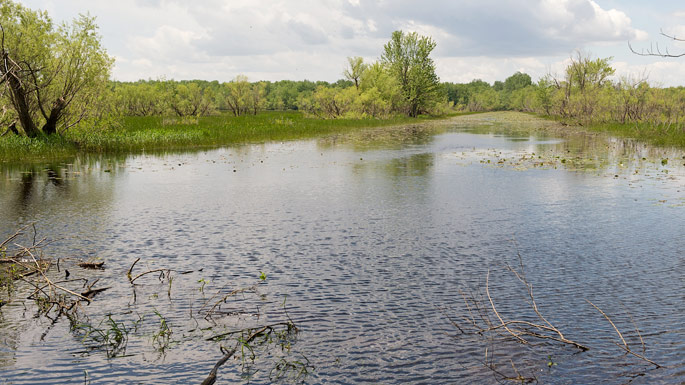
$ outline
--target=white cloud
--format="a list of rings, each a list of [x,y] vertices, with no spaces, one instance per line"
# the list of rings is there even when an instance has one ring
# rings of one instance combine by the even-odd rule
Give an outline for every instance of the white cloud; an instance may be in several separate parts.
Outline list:
[[[662,59],[654,62],[642,65],[631,64],[623,61],[611,63],[616,70],[616,77],[627,76],[637,78],[646,78],[649,83],[655,86],[675,86],[682,85],[682,79],[685,79],[685,62]]]
[[[537,15],[537,19],[547,25],[545,30],[552,36],[561,40],[587,42],[615,41],[638,40],[646,37],[646,32],[633,28],[631,19],[624,13],[615,9],[605,10],[592,0],[542,0]]]
[[[518,70],[541,76],[555,63],[563,61],[574,49],[591,45],[612,44],[643,39],[647,34],[635,28],[630,17],[622,10],[601,8],[595,0],[490,0],[468,1],[424,0],[419,4],[413,0],[376,1],[364,0],[273,1],[269,0],[206,0],[195,2],[176,0],[119,0],[115,2],[84,0],[23,0],[32,8],[47,8],[56,20],[69,20],[80,12],[88,12],[97,16],[105,46],[117,59],[114,75],[120,80],[165,76],[178,79],[196,78],[226,81],[243,72],[255,80],[304,79],[333,81],[340,78],[346,56],[362,56],[372,61],[379,56],[392,31],[400,28],[431,35],[438,45],[434,53],[440,77],[448,81],[469,81],[477,77],[487,81],[502,80]]]

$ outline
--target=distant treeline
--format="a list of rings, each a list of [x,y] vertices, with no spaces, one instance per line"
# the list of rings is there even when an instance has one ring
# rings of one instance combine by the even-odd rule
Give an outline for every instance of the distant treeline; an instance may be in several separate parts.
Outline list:
[[[458,110],[479,111],[512,110],[535,113],[560,119],[572,124],[586,125],[612,123],[626,124],[631,123],[647,124],[653,126],[660,126],[666,129],[685,130],[685,87],[662,88],[649,86],[647,76],[635,77],[626,76],[614,78],[615,71],[611,66],[611,58],[601,58],[595,59],[577,54],[561,75],[547,75],[535,83],[528,74],[517,72],[504,81],[496,81],[492,85],[481,80],[475,80],[465,84],[442,83],[450,100]]]
[[[135,116],[164,115],[211,115],[225,110],[235,115],[254,114],[263,110],[298,110],[322,118],[351,117],[387,117],[394,114],[406,113],[406,99],[397,83],[380,63],[366,65],[358,58],[349,58],[348,78],[331,83],[323,81],[270,81],[249,82],[245,76],[239,76],[230,82],[152,80],[133,82],[113,82],[111,87],[115,108],[120,114]],[[423,112],[438,114],[452,111],[483,111],[512,110],[536,113],[566,120],[570,123],[586,125],[596,123],[643,123],[682,126],[685,121],[685,87],[662,88],[649,86],[646,78],[624,77],[613,79],[614,71],[610,64],[611,58],[593,59],[577,55],[561,76],[547,76],[535,82],[527,74],[518,72],[503,80],[490,83],[477,79],[467,83],[440,83],[431,103],[426,105]]]
[[[421,114],[440,114],[448,110],[449,105],[446,94],[440,84],[430,55],[436,44],[430,37],[396,31],[384,49],[378,62],[366,64],[361,57],[350,57],[343,73],[345,78],[334,83],[305,81],[250,82],[243,74],[226,83],[199,81],[178,81],[152,80],[129,83],[114,82],[112,88],[112,95],[116,111],[124,115],[140,116],[173,114],[181,116],[192,115],[208,115],[220,111],[231,111],[235,116],[254,114],[261,110],[300,110],[310,115],[322,118],[387,118],[394,115],[405,115],[415,117]]]

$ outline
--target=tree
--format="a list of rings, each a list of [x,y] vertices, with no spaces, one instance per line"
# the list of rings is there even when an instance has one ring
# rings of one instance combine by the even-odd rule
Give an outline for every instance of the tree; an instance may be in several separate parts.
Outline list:
[[[374,117],[381,116],[389,116],[391,112],[396,111],[403,105],[403,97],[401,88],[396,78],[391,75],[386,67],[379,63],[374,63],[368,67],[361,78],[360,87],[361,93],[359,101],[362,107],[362,112]]]
[[[415,32],[405,34],[401,31],[394,31],[390,41],[384,47],[384,51],[381,57],[381,63],[387,66],[392,76],[397,79],[402,91],[403,96],[407,104],[407,114],[412,117],[416,117],[421,113],[426,111],[440,101],[441,91],[438,77],[435,71],[435,64],[429,56],[437,44],[429,37],[420,36]]]
[[[252,85],[251,94],[251,98],[250,102],[252,111],[254,115],[257,115],[258,111],[263,110],[266,104],[266,98],[265,100],[266,90],[266,82],[259,82]]]
[[[202,88],[197,81],[176,83],[172,81],[168,81],[168,92],[167,97],[170,109],[180,117],[187,116],[198,116],[209,115],[212,110],[214,97],[212,90],[208,88]]]
[[[258,82],[253,84],[249,83],[247,76],[243,75],[237,75],[231,82],[223,84],[222,95],[223,101],[227,107],[231,110],[234,116],[241,116],[251,113],[255,115],[261,110],[263,110],[267,104],[266,93],[267,95],[267,82]]]
[[[532,85],[532,81],[531,77],[527,74],[519,72],[516,73],[509,77],[505,80],[503,89],[508,92],[512,92],[516,90],[522,89],[531,85]]]
[[[94,112],[94,103],[106,89],[113,61],[102,46],[93,17],[81,15],[70,24],[64,23],[56,28],[45,11],[34,11],[8,0],[0,0],[0,85],[14,112],[24,134],[30,137],[63,132]]]
[[[224,84],[226,92],[225,96],[225,100],[230,110],[233,112],[234,116],[239,116],[244,115],[248,112],[250,108],[249,106],[252,95],[251,94],[251,86],[246,75],[238,75],[230,82]]]
[[[359,83],[361,78],[368,67],[368,65],[363,62],[363,57],[347,57],[348,64],[343,73],[346,79],[353,82],[357,90],[359,90]]]
[[[605,85],[610,77],[616,72],[609,64],[614,57],[602,58],[592,60],[589,56],[585,56],[579,52],[575,56],[571,58],[571,63],[566,70],[566,79],[569,85],[577,87],[581,91],[595,87],[601,87]]]

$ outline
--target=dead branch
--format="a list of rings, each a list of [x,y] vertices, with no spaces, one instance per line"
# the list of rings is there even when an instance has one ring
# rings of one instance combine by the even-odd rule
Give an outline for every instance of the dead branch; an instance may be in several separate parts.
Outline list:
[[[520,335],[511,330],[504,321],[497,311],[489,291],[489,282],[490,270],[488,269],[486,280],[486,293],[494,313],[500,321],[502,327],[506,330],[520,342],[524,344],[528,343],[527,341],[520,337]]]
[[[166,272],[168,274],[172,271],[169,269],[161,268],[159,269],[155,269],[144,272],[139,274],[134,277],[129,279],[131,284],[133,284],[135,280],[136,280],[141,277],[152,273],[162,272]]]
[[[601,309],[593,303],[587,299],[584,300],[591,305],[599,312],[604,316],[604,317],[610,324],[614,329],[622,342],[623,346],[615,344],[626,352],[640,359],[653,365],[657,368],[661,368],[662,366],[649,359],[644,356],[639,354],[632,351],[626,342],[622,334],[614,323],[608,315]]]
[[[132,278],[131,277],[132,271],[134,267],[140,260],[140,258],[137,258],[130,267],[127,272],[127,276],[129,280],[130,282]]]
[[[677,54],[670,53],[667,47],[662,50],[658,43],[651,43],[649,49],[642,49],[639,51],[635,50],[630,42],[628,42],[628,46],[632,53],[641,56],[653,56],[667,58],[677,58],[685,56],[685,52]],[[669,39],[674,41],[679,42],[685,41],[685,39],[679,38],[673,35],[666,34],[661,28],[660,33],[661,35]]]
[[[484,335],[495,331],[505,337],[513,337],[518,343],[529,344],[527,337],[543,340],[550,340],[573,346],[583,351],[589,350],[589,347],[569,339],[541,313],[533,295],[532,285],[526,279],[522,261],[519,256],[521,271],[517,271],[507,265],[509,271],[513,273],[526,288],[529,303],[534,312],[543,323],[536,323],[524,320],[505,320],[498,311],[489,289],[490,269],[486,275],[485,292],[489,308],[483,305],[483,300],[478,301],[472,293],[470,298],[461,292],[470,318],[462,317],[465,322],[470,325],[473,331],[472,333],[465,333],[463,327],[457,327],[464,334],[475,334]],[[491,313],[498,322],[492,322]],[[478,316],[478,320],[474,314],[474,309]]]
[[[247,339],[238,341],[233,349],[225,350],[222,346],[222,352],[224,355],[214,366],[209,374],[201,384],[204,385],[211,385],[215,383],[218,369],[229,359],[233,356],[240,346],[248,344],[253,341],[257,337],[265,333],[269,334],[274,331],[276,326],[285,325],[289,327],[295,326],[289,322],[287,323],[277,323],[255,328],[245,329],[238,331],[223,334],[222,336],[233,334],[248,332],[256,330],[250,334]],[[214,340],[220,338],[216,336],[208,340]]]
[[[39,263],[33,254],[28,248],[23,248],[22,246],[16,245],[23,249],[26,253],[31,256],[36,266],[36,270],[40,273],[43,278],[50,286],[68,293],[76,297],[91,303],[91,299],[81,295],[75,292],[58,285],[52,282],[45,274],[43,270],[41,270]]]
[[[154,269],[147,271],[146,271],[135,276],[132,276],[132,272],[135,265],[139,262],[140,258],[137,258],[130,267],[127,272],[127,279],[128,277],[130,283],[133,284],[139,278],[152,273],[162,272],[167,274],[167,276],[171,273],[172,269],[162,268]]]
[[[219,300],[215,302],[213,306],[206,312],[205,318],[211,316],[219,305],[224,302],[229,298],[238,294],[249,291],[254,291],[257,285],[252,285],[252,286],[244,288],[237,289],[232,291],[225,295]],[[202,312],[207,302],[198,311],[198,313]]]

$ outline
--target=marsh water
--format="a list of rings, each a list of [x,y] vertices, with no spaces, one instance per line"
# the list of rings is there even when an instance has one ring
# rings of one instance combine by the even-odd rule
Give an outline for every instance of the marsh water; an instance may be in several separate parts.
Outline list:
[[[110,383],[200,383],[221,356],[220,346],[234,343],[208,341],[214,334],[291,318],[300,330],[288,345],[256,348],[254,360],[239,353],[220,368],[217,383],[299,381],[314,383],[498,383],[498,374],[483,363],[493,352],[497,370],[513,376],[513,368],[543,384],[598,383],[672,384],[685,382],[685,152],[602,136],[514,134],[505,123],[446,123],[437,131],[405,130],[396,135],[357,134],[313,140],[259,144],[192,152],[82,157],[52,164],[0,165],[0,227],[2,239],[22,225],[35,221],[40,235],[56,240],[43,252],[62,263],[61,270],[50,273],[64,278],[64,266],[69,266],[71,278],[100,279],[97,286],[110,287],[81,309],[81,322],[105,328],[108,315],[126,326],[130,334],[125,351],[111,357],[78,334],[65,316],[54,322],[40,315],[32,301],[22,299],[30,288],[17,281],[10,303],[0,308],[0,384]],[[568,337],[591,347],[586,352],[551,341],[537,341],[534,346],[503,342],[493,344],[480,335],[462,335],[456,326],[466,314],[462,293],[481,293],[489,270],[489,290],[503,318],[515,319],[529,313],[525,289],[503,266],[518,263],[519,252],[542,313]],[[210,320],[196,314],[215,294],[252,286],[256,289],[230,298]],[[599,306],[610,317],[633,349],[663,366],[658,368],[622,351],[615,329],[585,299]],[[130,285],[125,272],[138,257],[135,273],[162,267],[176,271],[172,283],[151,274]],[[306,365],[306,374],[273,378],[273,369],[280,361]],[[162,316],[173,332],[170,344],[161,349],[154,337]],[[78,260],[105,261],[104,270],[85,270],[73,265]]]

